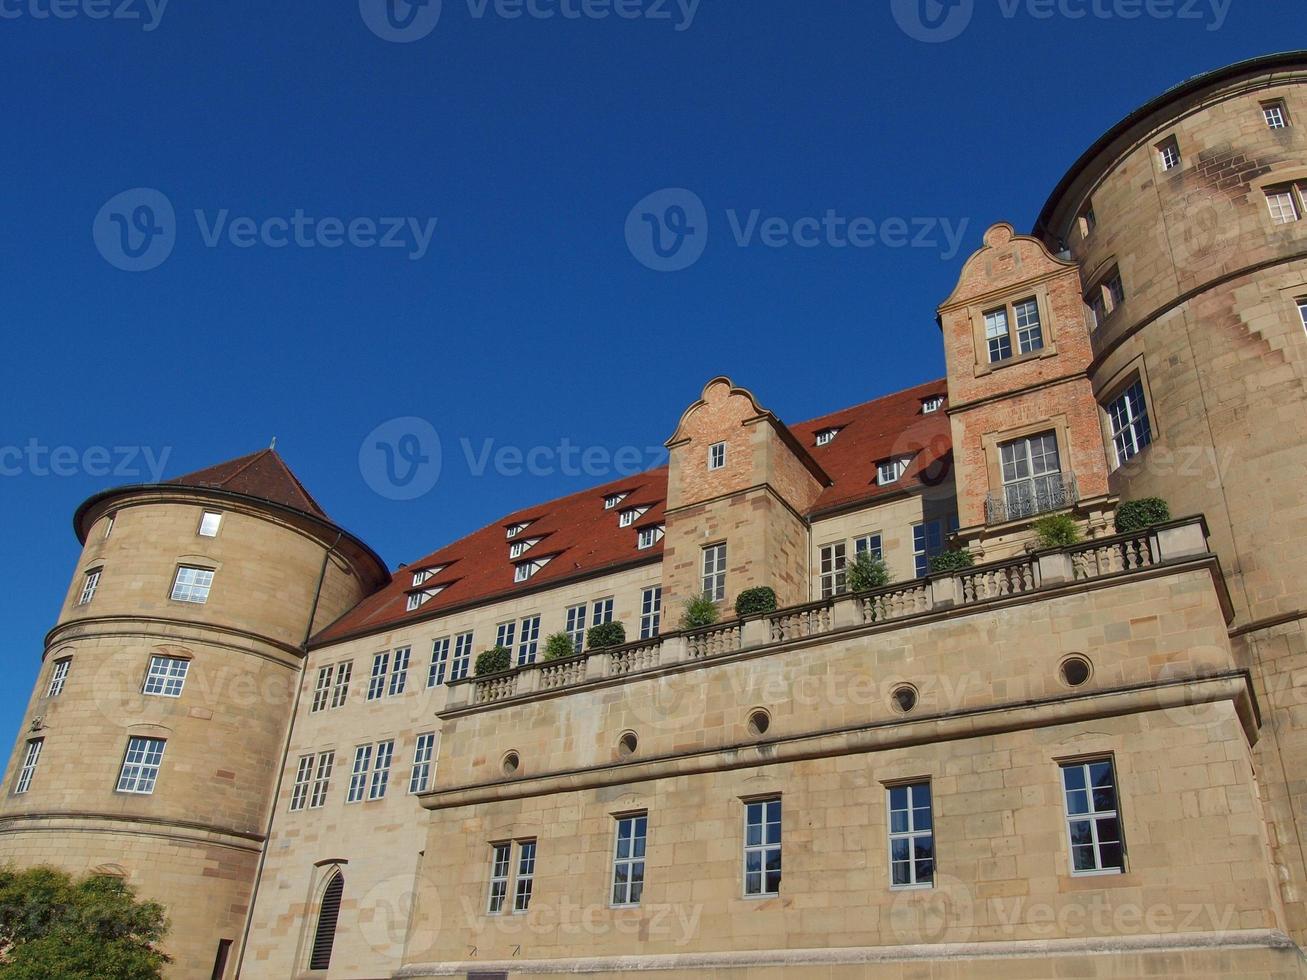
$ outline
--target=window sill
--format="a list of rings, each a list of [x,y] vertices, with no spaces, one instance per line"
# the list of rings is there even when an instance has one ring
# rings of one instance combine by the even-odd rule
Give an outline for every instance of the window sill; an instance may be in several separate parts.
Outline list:
[[[931,883],[925,883],[898,885],[890,885],[890,890],[895,892],[908,891],[928,891],[934,888],[933,882]]]
[[[1031,362],[1057,355],[1056,346],[1049,344],[1037,350],[1013,356],[997,362],[978,362],[976,366],[975,377],[980,378],[1001,370],[1020,364]]]

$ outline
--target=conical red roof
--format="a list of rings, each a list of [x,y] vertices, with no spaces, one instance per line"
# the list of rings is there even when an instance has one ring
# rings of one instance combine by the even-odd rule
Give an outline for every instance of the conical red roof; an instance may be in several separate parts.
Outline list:
[[[275,450],[265,449],[170,480],[169,484],[202,488],[219,489],[252,497],[295,509],[326,520],[331,520]]]

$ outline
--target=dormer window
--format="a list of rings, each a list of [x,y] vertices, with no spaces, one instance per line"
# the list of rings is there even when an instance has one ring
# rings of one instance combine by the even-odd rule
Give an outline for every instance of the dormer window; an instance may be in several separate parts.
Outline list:
[[[922,400],[922,414],[931,414],[937,412],[943,405],[945,398],[941,395],[933,395]]]
[[[628,496],[628,492],[622,492],[607,495],[604,499],[604,506],[605,510],[610,510],[616,507]]]
[[[412,574],[412,585],[415,587],[419,586],[433,578],[443,570],[445,566],[434,566],[415,570]]]
[[[437,586],[433,588],[409,593],[407,597],[407,603],[406,608],[409,612],[414,611],[444,590],[445,586]]]
[[[515,566],[514,582],[519,583],[524,582],[528,580],[532,577],[551,560],[553,556],[550,556],[522,563]]]
[[[895,483],[902,477],[911,461],[911,457],[906,456],[880,462],[877,469],[877,484],[883,486]]]
[[[663,539],[665,528],[662,524],[654,526],[640,529],[638,534],[637,546],[639,550],[645,550],[651,548]]]
[[[506,529],[506,538],[512,539],[529,526],[533,521],[525,521],[510,525]]]
[[[816,433],[815,443],[818,447],[827,445],[833,441],[840,430],[838,427],[835,427],[822,430]]]
[[[624,528],[632,525],[650,509],[647,505],[643,507],[631,508],[622,511],[619,517],[619,526]]]
[[[511,544],[509,556],[510,560],[518,558],[541,540],[541,538],[532,538],[518,541]]]

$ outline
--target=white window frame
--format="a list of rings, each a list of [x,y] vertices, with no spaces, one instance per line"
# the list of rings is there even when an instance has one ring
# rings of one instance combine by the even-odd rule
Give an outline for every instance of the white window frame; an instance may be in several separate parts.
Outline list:
[[[1307,207],[1307,183],[1300,180],[1268,187],[1264,190],[1272,222],[1277,225],[1294,223],[1301,220]]]
[[[888,785],[886,789],[889,882],[891,890],[908,890],[934,887],[936,864],[933,823],[933,796],[930,780]],[[930,877],[926,880],[919,878],[918,859],[916,852],[918,841],[928,841],[930,850]],[[908,881],[900,882],[895,881],[895,866],[903,864],[905,859],[895,859],[895,842],[906,842]],[[902,792],[906,798],[907,808],[894,808],[895,792]],[[925,826],[919,826],[919,812],[926,810]],[[924,792],[924,807],[918,802]],[[903,814],[902,819],[896,822],[896,814]]]
[[[434,732],[420,733],[416,740],[408,792],[414,794],[425,792],[429,787],[434,746]]]
[[[97,590],[102,571],[102,567],[89,570],[85,575],[83,587],[76,605],[81,606],[87,605],[92,601]]]
[[[433,641],[431,662],[428,673],[427,684],[428,689],[443,684],[448,673],[451,640],[449,636],[437,638]]]
[[[726,595],[727,548],[726,541],[702,547],[701,564],[701,580],[704,594],[715,602],[725,601]]]
[[[383,651],[374,655],[373,662],[369,679],[369,684],[365,700],[370,702],[381,699],[385,694],[389,671],[390,651]]]
[[[619,527],[624,528],[631,526],[641,517],[650,510],[650,506],[643,506],[641,507],[629,508],[621,512],[619,516]]]
[[[876,559],[884,559],[883,544],[883,536],[881,532],[876,532],[864,535],[854,538],[854,552],[855,558],[866,552]]]
[[[511,651],[514,645],[516,637],[516,620],[509,621],[497,624],[495,647],[500,647]]]
[[[309,809],[319,809],[324,806],[328,793],[332,771],[334,767],[334,750],[319,753],[309,801]]]
[[[1285,129],[1289,127],[1289,119],[1285,102],[1281,99],[1276,99],[1261,104],[1264,120],[1269,128],[1273,130]]]
[[[881,486],[886,486],[898,482],[906,472],[913,457],[899,457],[891,460],[879,462],[877,466],[877,483]]]
[[[330,708],[335,709],[346,703],[352,674],[353,660],[340,662],[336,666],[336,672],[332,688],[332,694]]]
[[[1119,781],[1116,774],[1114,760],[1110,757],[1095,758],[1064,762],[1059,765],[1059,774],[1066,817],[1065,826],[1067,835],[1069,864],[1072,875],[1076,877],[1087,877],[1124,874],[1127,857],[1124,829],[1120,811]],[[1092,788],[1091,767],[1107,764],[1111,778],[1112,808],[1098,810]],[[1121,867],[1104,866],[1100,833],[1100,821],[1116,821],[1119,840],[1106,842],[1110,844],[1119,844],[1121,851]],[[1081,870],[1076,868],[1076,846],[1091,847],[1095,868]],[[1073,827],[1077,823],[1088,823],[1092,842],[1085,845],[1076,845]],[[1084,783],[1084,789],[1074,790],[1068,784],[1068,772],[1078,771]],[[1085,793],[1086,810],[1074,813],[1072,795],[1077,792]]]
[[[373,745],[369,743],[356,746],[356,748],[346,800],[347,805],[363,801],[366,792],[368,776],[371,768]]]
[[[815,438],[815,445],[821,447],[829,444],[834,441],[840,430],[839,428],[834,427],[817,431]]]
[[[596,626],[612,622],[614,617],[614,611],[615,597],[609,596],[594,601],[591,605],[592,614],[591,619],[591,626]]]
[[[944,396],[938,395],[934,395],[922,400],[922,414],[933,414],[939,411],[942,407],[945,400]]]
[[[141,736],[130,736],[124,757],[117,785],[116,792],[138,795],[152,795],[157,783],[166,746],[166,739]]]
[[[72,660],[72,656],[63,656],[54,660],[50,678],[46,693],[46,698],[52,698],[60,696],[66,684],[66,680],[70,670]]]
[[[551,561],[554,555],[515,565],[514,581],[517,583],[525,582]]]
[[[619,908],[639,907],[641,901],[645,880],[648,827],[648,812],[616,816],[610,895],[610,907]],[[619,881],[619,874],[625,871],[625,881]],[[634,880],[637,873],[639,881]]]
[[[819,574],[822,599],[828,599],[843,594],[847,589],[847,544],[844,540],[823,545],[819,549]]]
[[[743,897],[747,899],[763,899],[779,896],[783,880],[783,816],[782,799],[779,795],[743,802],[743,824],[744,828],[743,845],[742,878]],[[774,890],[767,890],[767,857],[774,850],[781,864],[782,882],[778,882]],[[776,807],[776,841],[770,841],[768,829],[773,823],[769,820],[773,803]],[[759,856],[759,871],[749,872],[749,857],[755,854]],[[761,822],[756,824],[749,819],[753,807],[759,807],[762,818]],[[750,843],[750,829],[756,825],[760,828],[757,843]],[[751,889],[750,874],[758,877],[757,889]]]
[[[466,678],[470,671],[474,634],[472,630],[455,635],[454,653],[450,663],[450,680],[454,681]]]
[[[523,617],[519,623],[517,657],[517,665],[522,666],[535,663],[537,658],[540,632],[541,617],[538,615]]]
[[[540,542],[541,538],[529,538],[511,543],[509,556],[510,560],[518,558],[534,546]]]
[[[1301,297],[1296,300],[1296,304],[1305,333],[1307,333],[1307,297]]]
[[[389,682],[387,688],[387,697],[393,697],[402,695],[406,689],[408,672],[411,659],[411,646],[404,646],[393,650]]]
[[[517,841],[518,851],[517,871],[514,885],[513,914],[524,914],[528,912],[533,892],[537,846],[535,839]]]
[[[580,604],[567,607],[565,614],[565,631],[572,639],[576,654],[583,652],[586,631],[587,613],[587,603]]]
[[[28,792],[36,772],[43,747],[44,737],[27,740],[23,760],[16,779],[13,790],[13,795],[20,795]]]
[[[142,695],[172,698],[181,698],[189,669],[190,663],[189,659],[157,654],[152,654],[150,659],[142,689]]]
[[[641,610],[641,620],[640,639],[650,639],[658,637],[660,633],[662,604],[662,587],[659,585],[646,588],[642,591]]]
[[[944,550],[945,535],[943,522],[939,520],[931,520],[913,524],[914,571],[919,579],[929,573],[929,559],[940,553]],[[932,542],[932,534],[936,537],[938,541]]]
[[[723,469],[726,464],[726,443],[723,441],[712,444],[708,448],[708,470],[713,471]]]
[[[532,523],[532,521],[525,521],[506,527],[506,537],[510,539],[514,538]]]
[[[329,703],[333,677],[334,665],[323,665],[318,668],[310,709],[310,713],[316,713],[326,709]]]
[[[199,605],[206,603],[210,595],[215,574],[214,569],[191,565],[178,565],[169,599],[176,601]]]
[[[374,746],[373,761],[367,796],[369,802],[385,798],[391,766],[393,762],[394,739],[377,742]]]
[[[611,510],[620,504],[629,494],[629,492],[622,492],[607,495],[604,499],[604,510]]]
[[[1113,450],[1117,468],[1136,456],[1153,441],[1152,425],[1142,379],[1137,376],[1104,406],[1107,416]]]
[[[202,512],[200,523],[197,532],[199,536],[209,538],[216,538],[220,530],[223,518],[223,513],[216,511],[206,511]]]
[[[1168,172],[1180,168],[1183,162],[1183,156],[1180,150],[1177,136],[1173,135],[1158,143],[1156,147],[1159,159],[1159,163],[1163,172]]]
[[[507,902],[512,864],[512,841],[492,843],[491,870],[486,910],[488,915],[501,915]]]
[[[652,527],[643,528],[638,531],[637,542],[637,546],[638,550],[646,550],[653,547],[664,538],[665,530],[665,526],[660,524]]]
[[[299,756],[289,807],[289,812],[297,812],[303,810],[306,805],[312,781],[315,759],[315,754]]]
[[[103,535],[103,540],[108,540],[112,534],[115,525],[116,517],[116,512],[112,512],[107,515],[106,520],[105,529]]]
[[[492,843],[491,870],[486,915],[502,915],[509,909],[515,915],[528,913],[533,890],[537,849],[537,840],[531,839]]]

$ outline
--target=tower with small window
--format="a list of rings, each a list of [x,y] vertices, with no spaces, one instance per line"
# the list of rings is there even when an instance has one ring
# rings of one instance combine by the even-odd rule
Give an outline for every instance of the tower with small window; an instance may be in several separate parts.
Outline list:
[[[992,559],[1021,549],[1030,542],[1032,522],[1047,514],[1070,513],[1091,535],[1106,528],[1110,499],[1099,412],[1088,373],[1092,352],[1078,265],[1051,254],[1038,239],[1017,235],[1011,225],[1000,223],[986,231],[983,247],[967,261],[953,293],[938,310],[948,367],[949,407],[957,475],[960,538],[972,550]]]
[[[162,484],[121,487],[94,496],[78,509],[73,523],[83,548],[58,620],[48,635],[40,673],[8,769],[0,811],[0,863],[57,865],[75,873],[116,865],[142,896],[164,902],[173,923],[167,942],[176,977],[224,976],[241,935],[279,772],[307,639],[389,579],[374,552],[332,522],[273,450],[266,450]]]

